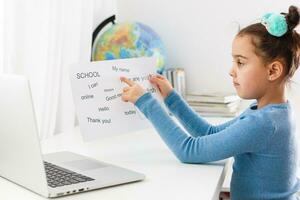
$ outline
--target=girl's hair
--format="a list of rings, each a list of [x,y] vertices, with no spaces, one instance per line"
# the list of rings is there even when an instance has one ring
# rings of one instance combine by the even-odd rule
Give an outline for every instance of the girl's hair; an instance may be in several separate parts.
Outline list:
[[[297,7],[293,6],[289,6],[289,13],[280,13],[285,16],[288,27],[288,31],[284,35],[280,37],[272,36],[267,30],[264,25],[260,23],[256,23],[246,27],[239,31],[238,36],[249,35],[255,48],[255,53],[262,58],[265,63],[269,63],[277,59],[282,62],[286,69],[286,73],[285,76],[286,80],[290,80],[299,66],[300,62],[300,35],[296,32],[295,28],[299,23],[300,19],[300,15]]]

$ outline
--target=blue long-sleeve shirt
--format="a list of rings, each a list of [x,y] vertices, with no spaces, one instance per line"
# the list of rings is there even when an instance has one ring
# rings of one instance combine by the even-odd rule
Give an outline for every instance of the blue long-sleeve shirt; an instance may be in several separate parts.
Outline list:
[[[221,125],[214,126],[208,123],[192,109],[188,105],[177,93],[173,90],[164,101],[167,107],[175,116],[186,130],[181,129],[164,110],[159,103],[150,93],[146,93],[137,100],[135,104],[151,122],[164,141],[182,163],[204,163],[228,158],[234,156],[233,172],[231,182],[231,200],[265,200],[269,199],[284,200],[293,200],[297,199],[295,194],[300,188],[300,182],[296,175],[297,167],[297,152],[295,136],[295,126],[292,119],[289,103],[275,104],[270,104],[258,110],[256,104],[251,105],[244,113],[232,120]]]

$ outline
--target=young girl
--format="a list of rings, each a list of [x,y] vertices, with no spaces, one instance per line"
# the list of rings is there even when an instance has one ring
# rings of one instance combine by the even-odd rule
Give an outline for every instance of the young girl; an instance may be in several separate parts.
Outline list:
[[[182,163],[204,163],[228,158],[234,156],[233,172],[231,182],[231,199],[236,200],[248,200],[276,199],[293,200],[297,199],[295,194],[300,188],[300,181],[296,178],[297,163],[295,135],[295,125],[292,118],[290,105],[285,96],[285,87],[299,65],[300,51],[300,35],[293,29],[299,24],[299,13],[297,7],[291,6],[287,14],[280,14],[270,13],[263,16],[261,23],[253,24],[241,30],[236,36],[232,45],[232,54],[234,62],[230,74],[237,93],[242,99],[257,99],[256,103],[252,104],[244,113],[232,120],[222,125],[214,126],[208,123],[194,112],[180,96],[175,92],[166,78],[160,75],[152,76],[150,82],[158,87],[167,107],[179,120],[191,136],[187,135],[169,116],[151,94],[146,92],[141,86],[122,76],[121,80],[129,85],[123,89],[122,100],[128,102],[134,103],[152,123],[161,137]]]

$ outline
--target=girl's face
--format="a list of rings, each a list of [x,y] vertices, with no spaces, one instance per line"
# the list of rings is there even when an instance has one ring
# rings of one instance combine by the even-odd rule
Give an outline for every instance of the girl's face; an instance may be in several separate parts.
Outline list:
[[[263,62],[262,59],[255,54],[255,48],[252,43],[250,36],[244,35],[246,36],[236,36],[233,42],[232,47],[233,65],[230,71],[230,75],[232,78],[233,84],[239,96],[244,99],[259,99],[266,94],[269,85],[268,78],[268,71]]]

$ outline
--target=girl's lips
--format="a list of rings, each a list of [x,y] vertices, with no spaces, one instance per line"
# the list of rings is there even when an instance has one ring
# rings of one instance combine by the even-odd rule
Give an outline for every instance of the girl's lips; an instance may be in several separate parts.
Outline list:
[[[233,82],[234,87],[235,86],[239,86],[239,84],[235,82]]]

